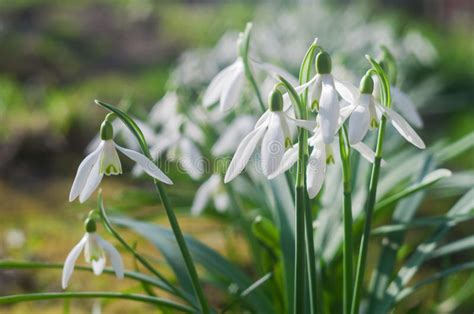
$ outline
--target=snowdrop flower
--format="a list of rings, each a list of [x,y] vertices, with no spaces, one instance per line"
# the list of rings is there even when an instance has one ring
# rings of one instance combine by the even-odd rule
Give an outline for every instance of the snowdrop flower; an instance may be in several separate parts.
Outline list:
[[[134,161],[149,175],[158,180],[167,184],[172,184],[172,182],[149,158],[135,151],[121,147],[115,143],[113,139],[114,131],[109,114],[101,126],[100,132],[101,140],[96,149],[85,158],[79,166],[69,196],[69,201],[72,201],[78,197],[81,203],[87,200],[99,185],[104,175],[117,175],[122,173],[121,163],[116,150],[118,150]]]
[[[219,102],[220,111],[227,111],[236,104],[240,97],[245,81],[244,63],[241,57],[238,57],[236,61],[229,66],[220,71],[211,82],[204,95],[203,100],[204,107],[209,107],[215,103]]]
[[[243,115],[236,118],[230,125],[226,126],[226,128],[212,148],[212,154],[215,156],[220,156],[232,153],[237,149],[238,145],[243,138],[251,131],[256,122],[256,118],[250,115]]]
[[[176,116],[178,112],[178,95],[174,92],[168,92],[164,95],[162,99],[157,102],[152,108],[149,115],[149,121],[154,125],[165,125],[168,121]]]
[[[311,80],[312,84],[310,84],[310,104],[312,109],[317,109],[320,118],[321,130],[324,142],[328,145],[334,141],[334,137],[337,128],[340,108],[338,95],[351,104],[354,100],[354,88],[351,84],[335,79],[331,72],[332,66],[331,59],[328,53],[322,51],[318,53],[316,60],[316,76]]]
[[[320,191],[324,182],[328,164],[334,164],[339,158],[339,140],[338,136],[334,136],[334,141],[327,145],[324,140],[320,122],[320,116],[317,116],[317,127],[313,130],[314,134],[308,139],[308,144],[313,148],[308,160],[306,176],[306,182],[308,194],[310,198],[314,198]],[[275,172],[268,176],[269,179],[272,179],[283,173],[292,167],[297,162],[298,154],[298,143],[285,152],[279,167]],[[368,146],[361,142],[350,146],[357,151],[367,160],[372,163],[375,161],[375,154]],[[343,101],[342,103],[337,126],[336,133],[353,110],[353,105],[345,105]]]
[[[243,171],[259,142],[261,141],[261,164],[263,173],[266,176],[274,172],[278,167],[284,154],[286,148],[291,148],[291,136],[288,123],[291,118],[283,111],[283,97],[280,91],[274,89],[270,95],[269,100],[269,111],[266,111],[257,122],[253,130],[248,135],[243,138],[236,151],[225,175],[224,182],[228,183]],[[312,123],[309,121],[293,120],[298,125],[304,127]]]
[[[389,122],[391,123],[398,132],[401,135],[409,142],[420,149],[424,149],[425,145],[423,141],[408,123],[405,119],[393,110],[385,107],[376,102],[372,94],[374,86],[373,78],[367,73],[361,80],[360,87],[360,94],[357,102],[357,106],[351,116],[349,122],[349,140],[350,144],[355,144],[360,142],[365,136],[369,128],[373,129],[378,128],[381,115],[384,114]]]
[[[214,205],[218,212],[224,212],[228,208],[230,203],[229,198],[225,191],[219,174],[213,174],[210,178],[201,185],[197,191],[191,208],[191,213],[194,217],[200,215],[205,208],[208,203],[212,198]]]
[[[124,275],[124,269],[123,262],[119,253],[111,244],[99,236],[96,232],[96,223],[92,218],[88,218],[85,223],[86,231],[85,235],[82,238],[73,248],[68,255],[64,263],[62,278],[62,288],[66,289],[70,279],[74,270],[75,264],[81,252],[84,250],[84,254],[86,262],[91,265],[95,275],[100,275],[104,270],[106,262],[106,257],[110,258],[112,266],[118,279],[123,279]]]
[[[398,88],[394,86],[390,86],[393,107],[401,113],[403,117],[407,118],[407,121],[417,128],[423,128],[423,122],[421,117],[417,110],[416,106],[409,97],[408,95],[403,92]],[[372,77],[374,84],[373,91],[373,95],[376,101],[380,104],[381,102],[380,87],[380,83],[378,77],[374,75]]]

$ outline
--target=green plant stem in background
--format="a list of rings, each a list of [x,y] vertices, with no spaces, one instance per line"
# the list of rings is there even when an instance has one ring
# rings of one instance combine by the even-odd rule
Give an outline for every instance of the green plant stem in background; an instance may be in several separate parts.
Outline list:
[[[365,211],[365,220],[362,238],[360,248],[357,266],[353,296],[351,308],[351,314],[357,314],[359,311],[360,298],[366,263],[367,255],[368,243],[370,235],[371,225],[374,207],[375,207],[377,187],[378,183],[383,147],[383,142],[386,124],[386,117],[382,115],[377,140],[376,151],[369,184],[369,192]]]
[[[305,226],[307,258],[307,265],[309,280],[309,295],[310,299],[311,313],[317,313],[318,300],[317,285],[316,260],[314,244],[313,222],[312,215],[312,211],[311,207],[310,200],[307,193],[305,193]],[[307,191],[305,186],[304,190]]]
[[[174,235],[178,244],[178,246],[182,255],[196,295],[200,305],[202,313],[209,313],[209,307],[198,278],[194,263],[185,242],[180,226],[169,201],[165,190],[160,182],[154,179],[155,186],[164,207]],[[115,113],[123,122],[126,125],[137,140],[140,146],[142,151],[150,160],[154,160],[151,155],[145,138],[142,132],[135,122],[128,115],[112,105],[101,102],[97,100],[95,102],[100,106]]]
[[[343,206],[343,221],[344,229],[343,252],[343,313],[350,313],[352,300],[353,278],[353,246],[352,231],[353,225],[351,192],[352,194],[351,177],[350,148],[347,144],[347,136],[344,127],[339,132],[339,137],[340,155],[342,164],[343,180],[343,197],[344,201]]]
[[[154,179],[155,186],[164,207],[166,211],[170,224],[183,257],[187,270],[192,282],[193,287],[199,301],[202,313],[210,313],[209,307],[204,295],[197,273],[195,266],[190,253],[184,239],[182,232],[175,214],[171,206],[165,190],[160,182]]]
[[[72,298],[76,299],[83,298],[98,298],[121,299],[125,299],[154,304],[160,307],[164,307],[177,310],[181,312],[190,313],[196,312],[191,308],[163,298],[149,296],[145,295],[116,292],[58,292],[56,293],[45,293],[23,294],[13,295],[0,297],[0,304],[9,304],[27,301],[55,299],[68,299]]]

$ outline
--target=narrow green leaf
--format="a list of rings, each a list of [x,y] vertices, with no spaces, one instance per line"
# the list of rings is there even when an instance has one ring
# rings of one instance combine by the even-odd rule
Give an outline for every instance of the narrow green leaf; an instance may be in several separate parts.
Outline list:
[[[453,242],[440,247],[432,252],[429,257],[431,259],[437,258],[455,253],[461,251],[474,248],[474,235],[473,235]]]
[[[279,235],[278,231],[274,225],[270,220],[266,218],[261,216],[257,216],[254,221],[252,225],[252,231],[256,238],[258,239],[273,252],[278,256],[280,251],[280,242]]]

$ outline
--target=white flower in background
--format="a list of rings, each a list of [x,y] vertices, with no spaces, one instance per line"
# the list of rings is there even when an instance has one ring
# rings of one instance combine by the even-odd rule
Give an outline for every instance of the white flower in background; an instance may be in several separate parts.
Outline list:
[[[154,159],[167,153],[167,157],[171,160],[178,161],[188,175],[195,180],[200,179],[204,171],[203,166],[204,159],[196,143],[202,143],[204,136],[200,128],[186,117],[182,115],[178,115],[169,120],[158,135],[156,141],[152,145],[150,151]],[[138,164],[133,170],[133,174],[137,176],[143,174],[143,168]]]
[[[204,95],[203,100],[204,107],[209,107],[215,103],[219,102],[220,111],[227,111],[236,104],[240,97],[244,86],[245,81],[244,64],[242,58],[239,56],[235,62],[221,71],[216,76],[211,82]]]
[[[423,122],[421,117],[417,110],[416,106],[412,101],[409,96],[396,87],[394,86],[390,86],[393,107],[403,115],[409,122],[417,128],[423,128]],[[372,78],[374,83],[373,94],[376,101],[380,104],[381,102],[380,87],[380,83],[378,77],[374,75]]]
[[[256,122],[256,118],[250,115],[243,115],[239,116],[228,125],[223,132],[212,148],[212,154],[215,156],[220,156],[228,154],[234,153],[242,139],[252,130]]]
[[[263,174],[266,176],[274,172],[279,166],[286,149],[291,147],[291,136],[288,124],[289,120],[296,122],[297,125],[308,128],[314,127],[311,121],[292,120],[283,110],[283,98],[281,92],[277,90],[273,90],[269,99],[270,110],[265,112],[257,122],[253,130],[246,136],[243,139],[239,145],[227,170],[224,180],[227,184],[243,171],[259,142],[261,141],[261,163]]]
[[[142,168],[149,175],[158,180],[167,184],[172,184],[172,181],[147,157],[135,151],[121,147],[114,142],[113,137],[114,130],[111,122],[106,119],[101,126],[101,140],[96,149],[85,158],[79,166],[69,196],[69,201],[72,201],[78,197],[81,203],[89,198],[99,185],[104,175],[117,175],[122,173],[121,163],[117,153],[117,149],[129,158],[136,162],[138,166]]]
[[[391,123],[398,132],[401,135],[409,142],[421,149],[425,149],[425,145],[423,141],[408,123],[405,119],[393,110],[385,107],[377,103],[372,94],[374,86],[374,83],[370,75],[365,75],[362,79],[360,85],[360,91],[361,91],[356,107],[349,120],[349,140],[350,144],[356,144],[363,140],[369,128],[373,129],[378,128],[381,115],[384,114],[389,122]]]
[[[116,138],[120,137],[125,142],[126,146],[134,150],[138,150],[139,146],[134,136],[130,130],[118,119],[114,119],[111,123],[114,130],[114,133]],[[134,119],[135,122],[141,130],[145,138],[149,142],[154,141],[156,136],[154,130],[146,123],[140,120]],[[90,153],[95,150],[101,141],[100,134],[97,134],[87,146],[85,152]]]
[[[91,265],[95,275],[100,275],[103,271],[105,267],[107,257],[110,258],[111,263],[118,279],[123,279],[124,275],[124,268],[122,259],[119,253],[115,247],[105,240],[100,237],[96,232],[96,228],[95,221],[89,218],[86,221],[86,233],[70,252],[67,257],[64,263],[62,278],[62,288],[66,289],[70,279],[74,270],[75,264],[81,252],[84,250],[84,254],[86,262]]]
[[[169,122],[169,120],[173,118],[177,115],[178,111],[178,95],[173,91],[169,91],[153,106],[149,114],[149,120],[152,125],[163,125]]]
[[[320,116],[317,116],[317,127],[313,130],[314,134],[308,140],[308,144],[313,148],[308,160],[306,176],[306,182],[308,194],[310,198],[314,198],[320,191],[325,179],[327,164],[334,164],[339,158],[339,140],[338,136],[334,136],[334,141],[329,144],[325,144],[321,131]],[[297,162],[298,154],[298,143],[285,152],[279,167],[276,171],[268,176],[269,180],[275,178],[291,168]],[[357,151],[367,160],[372,163],[375,161],[375,154],[368,146],[361,142],[350,146]],[[342,101],[340,106],[341,108],[338,119],[336,133],[355,107]]]
[[[354,99],[354,91],[355,89],[351,84],[335,79],[331,73],[332,66],[329,54],[325,52],[320,52],[316,58],[316,68],[317,74],[310,82],[310,92],[309,103],[312,109],[317,109],[320,120],[321,130],[324,142],[328,144],[332,143],[338,127],[338,122],[340,109],[338,95],[347,102],[353,103]]]
[[[5,243],[8,248],[14,249],[18,249],[24,246],[26,239],[25,234],[21,229],[13,228],[5,231]]]
[[[219,212],[223,212],[227,210],[230,203],[229,198],[225,190],[223,185],[221,176],[218,174],[213,174],[210,178],[201,185],[197,191],[191,208],[191,214],[194,216],[200,215],[209,203],[212,200],[217,211]]]

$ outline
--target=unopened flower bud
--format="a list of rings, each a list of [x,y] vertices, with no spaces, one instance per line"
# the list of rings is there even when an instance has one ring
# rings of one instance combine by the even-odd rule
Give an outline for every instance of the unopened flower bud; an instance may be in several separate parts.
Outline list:
[[[372,94],[374,87],[374,83],[372,78],[370,74],[368,73],[367,73],[361,79],[359,87],[360,93],[365,94]]]
[[[268,99],[269,105],[269,109],[274,112],[277,111],[282,111],[283,107],[283,97],[281,93],[278,89],[273,89],[269,96],[269,101]]]
[[[327,52],[322,51],[321,50],[316,57],[316,72],[320,74],[327,74],[331,73],[332,67],[331,57],[330,56]]]

